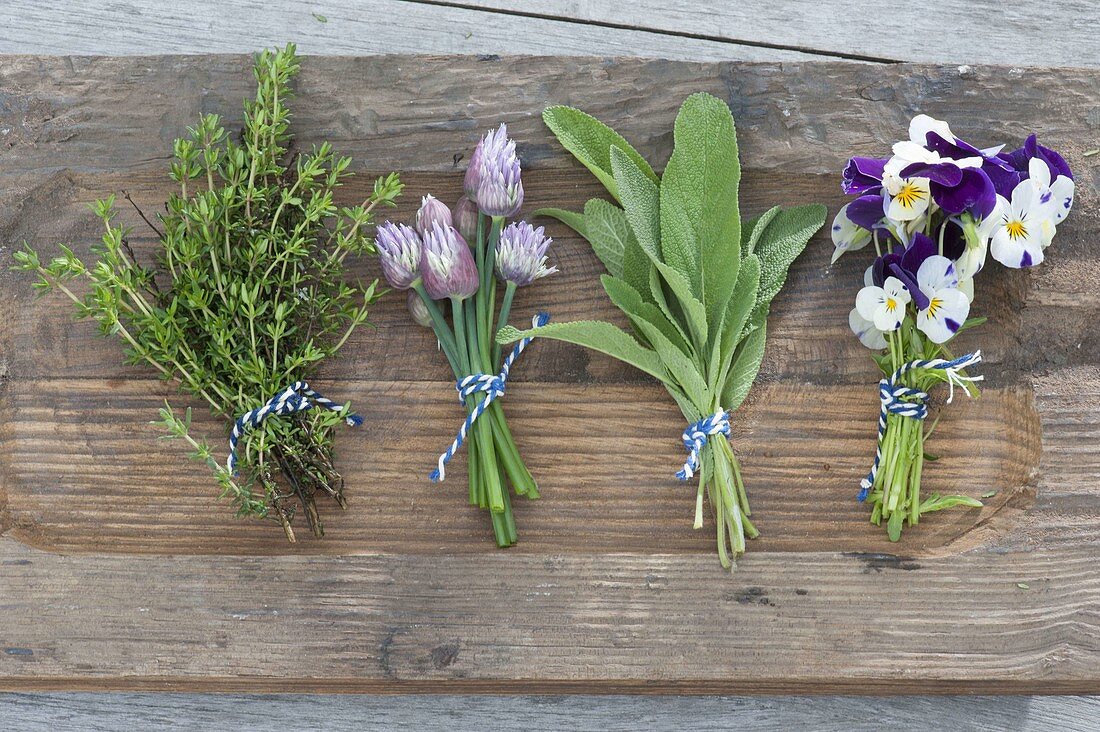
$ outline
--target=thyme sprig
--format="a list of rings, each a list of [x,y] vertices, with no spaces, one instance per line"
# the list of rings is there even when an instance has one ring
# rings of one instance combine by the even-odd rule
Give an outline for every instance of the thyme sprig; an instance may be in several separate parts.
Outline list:
[[[228,133],[219,115],[207,114],[174,144],[170,175],[178,186],[155,223],[141,215],[160,241],[155,268],[140,263],[129,243],[130,229],[119,222],[113,194],[91,206],[104,228],[101,244],[91,247],[97,261],[87,265],[69,246],[59,245],[60,253],[45,263],[30,245],[15,254],[18,269],[36,273],[38,291],[59,290],[76,303],[78,317],[96,320],[102,335],[122,338],[129,363],[150,365],[163,378],[205,401],[213,413],[232,421],[294,382],[308,377],[323,360],[336,354],[368,316],[368,307],[378,297],[377,281],[366,285],[347,281],[345,258],[374,252],[369,232],[377,207],[392,205],[403,188],[396,173],[378,178],[368,199],[358,206],[338,207],[334,195],[350,176],[351,158],[337,155],[327,141],[306,152],[291,152],[290,117],[291,81],[300,68],[293,44],[281,50],[261,52],[255,59],[256,97],[245,103],[244,124],[239,136]],[[195,458],[207,463],[239,516],[276,518],[293,541],[291,522],[297,506],[302,506],[314,535],[323,535],[314,497],[319,490],[343,504],[343,480],[333,466],[333,428],[343,420],[343,414],[316,408],[287,419],[269,419],[241,439],[239,476],[230,475],[205,439],[192,437],[190,407],[180,416],[166,403],[158,421],[169,437],[186,440]]]

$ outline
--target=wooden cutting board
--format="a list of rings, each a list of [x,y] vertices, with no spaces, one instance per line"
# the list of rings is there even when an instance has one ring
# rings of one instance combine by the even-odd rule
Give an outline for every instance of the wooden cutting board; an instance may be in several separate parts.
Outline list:
[[[367,423],[337,438],[350,506],[322,505],[327,537],[289,545],[276,524],[237,522],[217,500],[210,477],[148,423],[165,397],[183,407],[187,400],[142,368],[122,366],[118,344],[73,321],[67,300],[33,297],[24,275],[0,271],[0,688],[502,692],[1100,692],[1100,373],[1097,160],[1084,154],[1100,142],[1100,71],[849,64],[698,64],[640,60],[391,56],[304,59],[293,110],[299,146],[330,139],[363,176],[342,195],[358,201],[376,174],[400,169],[408,188],[395,217],[409,219],[423,193],[454,201],[461,189],[462,161],[484,129],[506,120],[523,158],[528,210],[547,205],[577,208],[602,190],[549,135],[538,115],[547,104],[575,104],[612,124],[657,164],[668,158],[674,112],[687,93],[704,89],[730,102],[741,142],[743,211],[814,201],[840,207],[839,172],[850,154],[883,155],[917,111],[949,120],[955,132],[981,145],[1018,144],[1033,130],[1077,171],[1078,202],[1043,266],[1030,273],[991,267],[979,280],[976,308],[990,323],[961,337],[958,350],[983,349],[984,397],[948,406],[928,448],[944,457],[926,469],[925,490],[992,496],[984,509],[936,513],[891,545],[854,498],[874,450],[877,372],[845,322],[869,255],[853,254],[831,267],[827,234],[813,239],[773,307],[763,375],[734,424],[760,537],[732,574],[719,568],[711,526],[693,531],[694,488],[676,482],[683,419],[663,391],[646,377],[599,354],[553,342],[536,342],[517,365],[505,409],[544,499],[516,504],[522,543],[505,552],[493,548],[486,516],[467,505],[462,457],[444,485],[425,478],[461,419],[449,376],[428,332],[410,325],[401,296],[390,296],[374,310],[375,330],[363,330],[315,382],[332,398],[352,401]],[[158,211],[171,187],[166,175],[171,140],[206,111],[240,121],[241,99],[252,94],[249,58],[211,57],[108,58],[8,57],[0,60],[0,236],[4,261],[24,239],[42,248],[63,240],[84,254],[100,235],[86,203],[125,190],[145,211]],[[545,307],[560,321],[592,316],[623,322],[597,285],[601,267],[584,242],[551,221],[558,275],[521,292],[513,320]],[[134,210],[121,208],[140,256],[154,244]],[[201,414],[197,428],[220,442],[225,426]]]

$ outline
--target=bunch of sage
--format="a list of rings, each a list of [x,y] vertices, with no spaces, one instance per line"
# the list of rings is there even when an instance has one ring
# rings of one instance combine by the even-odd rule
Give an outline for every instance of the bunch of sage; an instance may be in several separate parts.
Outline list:
[[[155,268],[141,264],[129,241],[130,229],[118,223],[114,195],[92,206],[105,228],[101,246],[92,247],[97,261],[86,265],[68,245],[46,264],[30,246],[16,254],[17,268],[38,274],[39,291],[59,290],[76,302],[78,317],[95,319],[103,335],[123,338],[130,363],[151,365],[162,378],[205,401],[213,413],[232,421],[230,459],[223,466],[206,440],[192,435],[190,407],[181,416],[166,404],[159,415],[168,437],[185,439],[196,458],[207,463],[238,515],[278,519],[291,542],[295,539],[290,520],[300,505],[315,536],[323,535],[314,494],[328,494],[344,507],[343,480],[333,465],[333,428],[343,421],[356,422],[347,409],[320,396],[304,381],[321,362],[337,353],[357,327],[367,321],[367,306],[376,299],[376,284],[352,284],[345,276],[345,257],[373,251],[368,232],[376,206],[391,204],[403,188],[395,174],[378,179],[365,203],[340,209],[333,200],[336,190],[350,178],[350,158],[337,156],[327,142],[305,152],[289,154],[290,84],[299,67],[293,44],[281,50],[260,52],[255,59],[256,97],[245,104],[244,124],[239,136],[228,133],[217,115],[206,114],[185,138],[176,139],[170,173],[178,187],[155,222],[141,214],[159,241]],[[74,282],[87,284],[83,295]]]
[[[556,217],[587,239],[609,272],[600,279],[607,294],[629,319],[633,335],[608,322],[588,321],[554,324],[523,331],[508,326],[498,331],[497,342],[509,343],[528,336],[552,338],[592,348],[630,364],[662,382],[690,425],[682,437],[690,457],[678,476],[684,481],[699,473],[694,527],[702,527],[704,492],[708,495],[716,514],[718,554],[724,567],[745,550],[745,537],[756,537],[740,467],[729,441],[729,416],[745,399],[762,363],[769,305],[786,280],[787,270],[825,220],[826,210],[821,204],[772,209],[743,223],[738,202],[740,171],[734,121],[727,104],[709,94],[694,94],[682,104],[674,125],[674,149],[662,176],[658,176],[642,156],[611,128],[579,110],[555,106],[544,111],[544,120],[563,145],[600,180],[617,204],[596,198],[587,202],[582,214],[549,208],[536,212]]]

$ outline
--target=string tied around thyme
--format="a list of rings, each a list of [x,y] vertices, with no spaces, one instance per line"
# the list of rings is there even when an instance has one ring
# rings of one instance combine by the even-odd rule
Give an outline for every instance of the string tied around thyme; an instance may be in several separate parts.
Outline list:
[[[485,398],[471,410],[451,444],[438,458],[437,467],[429,476],[431,482],[441,482],[445,480],[445,467],[463,445],[471,428],[477,420],[489,407],[494,401],[504,395],[510,370],[516,360],[534,338],[526,337],[519,341],[504,360],[499,374],[471,374],[457,381],[455,387],[459,397],[459,402],[464,405],[468,397],[481,393],[485,394]],[[546,325],[550,319],[550,314],[541,312],[532,318],[532,326],[537,328]]]
[[[337,412],[344,411],[344,406],[331,401],[314,390],[304,381],[297,381],[270,399],[262,406],[247,412],[237,419],[232,429],[229,440],[229,456],[227,460],[227,467],[231,475],[237,476],[237,448],[240,438],[250,429],[257,427],[270,416],[285,416],[303,412],[318,406]],[[352,412],[345,416],[346,423],[350,426],[358,426],[363,422],[362,417]]]
[[[688,451],[689,455],[682,469],[675,474],[680,481],[688,481],[698,469],[702,449],[713,435],[721,434],[729,437],[730,429],[729,414],[726,410],[719,408],[714,414],[705,417],[690,425],[682,434],[682,439],[684,446]]]
[[[959,386],[969,395],[967,384],[983,380],[984,376],[962,376],[961,371],[982,361],[981,350],[950,360],[939,358],[914,360],[904,364],[888,377],[884,377],[879,383],[880,405],[876,452],[870,471],[860,484],[861,489],[857,497],[859,502],[865,502],[874,484],[882,457],[882,445],[887,426],[887,418],[891,414],[923,421],[927,417],[929,394],[922,390],[899,383],[909,372],[916,370],[942,371],[949,386],[948,404],[953,401],[955,387]]]

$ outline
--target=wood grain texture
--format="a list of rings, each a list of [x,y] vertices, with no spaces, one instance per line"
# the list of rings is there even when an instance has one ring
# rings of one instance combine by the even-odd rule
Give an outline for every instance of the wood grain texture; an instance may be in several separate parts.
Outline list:
[[[596,0],[545,0],[536,7],[521,0],[440,0],[440,5],[500,11],[522,17],[565,19],[609,29],[645,30],[679,36],[692,42],[717,41],[881,61],[920,61],[930,63],[980,63],[1019,66],[1095,66],[1100,64],[1100,45],[1090,29],[1100,22],[1100,7],[1088,0],[1059,0],[1027,12],[1019,4],[997,0],[958,1],[934,0],[917,4],[875,4],[852,0],[831,0],[825,3],[796,0],[751,0],[742,3],[713,0],[685,4],[648,0],[617,4]]]
[[[756,511],[768,532],[731,577],[720,572],[707,536],[687,530],[692,496],[665,478],[678,462],[678,419],[655,386],[598,355],[543,342],[526,355],[507,408],[532,467],[545,477],[546,499],[519,509],[529,543],[503,553],[478,544],[476,512],[419,482],[413,454],[445,441],[456,417],[444,373],[410,376],[382,357],[390,348],[434,358],[424,334],[403,332],[397,305],[378,308],[382,332],[355,342],[344,363],[322,376],[328,391],[356,399],[382,427],[409,413],[419,429],[341,436],[353,503],[344,516],[327,511],[331,538],[288,550],[275,528],[231,525],[208,498],[201,474],[149,438],[145,421],[166,388],[140,371],[116,368],[114,345],[92,339],[55,302],[31,300],[24,276],[0,273],[0,352],[6,360],[0,442],[0,582],[5,588],[0,687],[357,691],[858,691],[1100,691],[1100,586],[1097,470],[1100,465],[1100,346],[1093,327],[1098,309],[1096,180],[1088,150],[1100,101],[1100,73],[834,64],[757,65],[550,59],[306,59],[295,109],[302,145],[328,137],[366,172],[408,170],[409,195],[458,189],[455,160],[504,109],[524,159],[530,208],[554,201],[575,207],[595,191],[575,163],[557,149],[537,119],[547,103],[575,103],[610,121],[656,162],[667,158],[674,110],[686,92],[705,88],[726,98],[739,122],[748,209],[809,199],[837,202],[838,172],[846,154],[884,151],[916,109],[951,119],[956,130],[983,145],[1035,131],[1078,169],[1078,204],[1043,269],[988,277],[979,301],[1003,314],[974,340],[990,355],[988,396],[981,402],[953,405],[941,426],[940,489],[999,493],[987,510],[933,515],[900,546],[886,547],[847,502],[873,446],[873,368],[842,326],[862,265],[855,259],[828,270],[828,241],[816,238],[778,302],[765,379],[738,422]],[[249,87],[246,58],[51,59],[24,57],[0,65],[0,129],[9,129],[0,158],[0,240],[67,241],[86,248],[94,234],[80,204],[124,185],[145,206],[163,196],[164,149],[199,110],[235,111]],[[611,313],[592,288],[598,265],[580,242],[553,226],[563,278],[530,290],[531,301],[566,316]],[[819,423],[795,417],[809,396],[827,396]],[[626,447],[625,459],[597,444],[607,439]],[[607,409],[628,429],[609,432]]]
[[[636,56],[719,61],[777,61],[813,59],[816,55],[795,50],[725,42],[721,39],[692,41],[689,45],[675,35],[630,28],[609,29],[552,18],[531,18],[411,0],[343,0],[337,3],[303,3],[290,0],[194,0],[180,4],[149,0],[103,3],[92,0],[65,0],[63,12],[56,3],[45,4],[31,0],[6,0],[0,11],[0,53],[115,55],[182,53],[249,53],[258,48],[295,42],[303,53],[358,55],[402,52],[484,54],[527,54]]]
[[[379,697],[359,696],[140,694],[41,693],[0,695],[0,717],[17,721],[20,732],[52,732],[77,729],[87,732],[115,732],[120,729],[140,729],[144,732],[204,732],[228,727],[253,732],[281,732],[290,718],[303,729],[323,729],[331,732],[412,729],[460,732],[599,729],[608,732],[712,732],[734,729],[756,732],[785,732],[803,727],[817,732],[871,732],[884,729],[912,732],[946,728],[960,732],[1095,732],[1093,721],[1100,713],[1100,699],[1084,698],[917,697],[882,699],[839,697],[662,697],[606,696],[602,697],[413,695]]]

